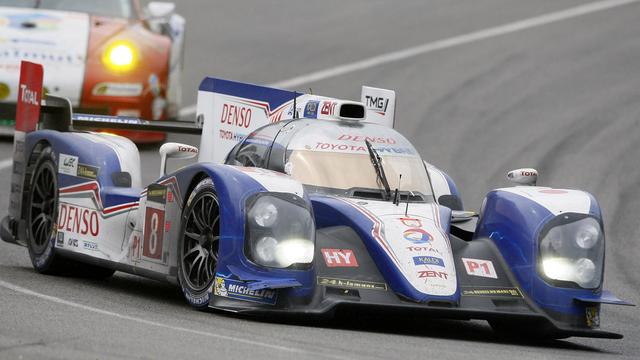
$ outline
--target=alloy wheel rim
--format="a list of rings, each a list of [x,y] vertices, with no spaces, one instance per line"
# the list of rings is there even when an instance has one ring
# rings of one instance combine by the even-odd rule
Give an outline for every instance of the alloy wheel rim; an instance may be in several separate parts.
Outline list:
[[[30,204],[30,219],[29,228],[31,235],[34,253],[41,254],[46,248],[51,237],[55,222],[56,204],[56,197],[57,199],[55,176],[52,166],[48,164],[38,169],[34,177],[35,179],[30,195],[31,199]]]
[[[190,288],[197,292],[206,289],[213,279],[215,266],[218,259],[219,237],[219,223],[220,217],[217,197],[212,193],[206,193],[196,199],[188,214],[186,221],[180,256],[182,263],[182,272],[183,276]]]

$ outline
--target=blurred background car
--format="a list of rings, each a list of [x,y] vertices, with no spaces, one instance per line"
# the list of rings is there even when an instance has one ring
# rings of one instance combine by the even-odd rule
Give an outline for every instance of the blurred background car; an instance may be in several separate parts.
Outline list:
[[[69,98],[75,110],[94,114],[127,116],[158,120],[177,118],[181,95],[180,90],[185,19],[174,12],[175,4],[165,2],[148,2],[144,8],[138,0],[0,0],[0,134],[11,135],[13,131],[20,61],[27,60],[45,64],[44,85],[46,93]],[[158,142],[164,140],[166,134],[159,132],[142,132],[118,131],[138,143]]]

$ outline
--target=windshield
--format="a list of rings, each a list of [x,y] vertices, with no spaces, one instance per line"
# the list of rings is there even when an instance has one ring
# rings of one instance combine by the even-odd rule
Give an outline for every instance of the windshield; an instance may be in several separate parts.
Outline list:
[[[407,194],[413,194],[410,199],[414,200],[431,201],[433,197],[430,182],[423,162],[415,149],[408,140],[394,130],[376,124],[351,124],[333,121],[313,120],[300,120],[294,125],[299,128],[287,148],[285,170],[294,178],[316,191],[333,194],[340,194],[356,197],[385,198],[385,188],[373,165],[365,140],[369,141],[382,160],[381,164],[392,192],[398,187],[403,198],[407,198]]]
[[[128,18],[133,17],[133,8],[130,0],[41,0],[0,0],[0,6],[4,6],[28,8],[35,8],[57,10],[81,12],[95,15],[111,17]]]

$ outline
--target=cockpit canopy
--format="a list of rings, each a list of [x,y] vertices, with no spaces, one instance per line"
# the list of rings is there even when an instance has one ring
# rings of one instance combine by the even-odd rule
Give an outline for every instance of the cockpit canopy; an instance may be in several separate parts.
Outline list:
[[[433,201],[433,195],[426,169],[418,153],[409,141],[395,130],[375,124],[357,122],[308,119],[298,119],[271,124],[258,129],[250,134],[231,151],[227,159],[227,164],[260,167],[286,173],[302,183],[311,191],[352,197],[385,198],[385,188],[372,163],[370,154],[367,148],[366,141],[370,143],[382,160],[382,166],[391,190],[399,189],[404,198],[422,201]]]

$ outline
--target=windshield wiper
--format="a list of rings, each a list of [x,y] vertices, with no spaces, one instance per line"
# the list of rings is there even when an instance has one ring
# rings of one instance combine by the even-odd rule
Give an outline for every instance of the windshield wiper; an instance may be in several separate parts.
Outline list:
[[[382,164],[382,160],[381,158],[368,140],[365,140],[366,145],[370,156],[370,159],[376,172],[378,178],[382,184],[385,190],[386,196],[387,201],[391,196],[391,190],[386,176]]]

